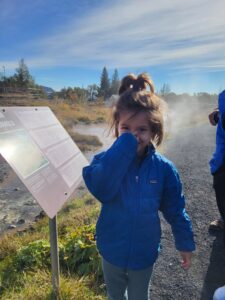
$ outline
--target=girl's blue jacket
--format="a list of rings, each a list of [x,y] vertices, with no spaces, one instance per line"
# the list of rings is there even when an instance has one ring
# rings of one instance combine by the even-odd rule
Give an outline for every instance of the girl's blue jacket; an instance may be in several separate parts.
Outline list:
[[[218,103],[219,113],[220,115],[217,127],[216,138],[216,148],[211,160],[209,161],[211,172],[212,174],[216,172],[221,166],[225,164],[225,89],[223,92],[219,94]]]
[[[143,269],[153,265],[157,258],[160,245],[161,232],[159,214],[159,210],[161,210],[165,218],[171,225],[175,241],[176,248],[180,251],[191,251],[195,250],[191,223],[184,207],[185,203],[179,176],[173,164],[168,160],[155,151],[154,147],[150,145],[148,153],[143,161],[140,163],[137,158],[137,142],[135,137],[130,133],[125,133],[120,136],[108,150],[95,156],[91,164],[83,169],[83,176],[86,184],[91,193],[102,203],[101,212],[96,227],[96,236],[97,246],[101,255],[109,262],[117,266],[135,270]]]

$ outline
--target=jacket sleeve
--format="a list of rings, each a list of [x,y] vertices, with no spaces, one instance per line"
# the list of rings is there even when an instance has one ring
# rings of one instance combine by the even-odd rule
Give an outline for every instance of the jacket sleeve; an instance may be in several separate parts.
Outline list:
[[[130,133],[124,133],[119,137],[109,149],[105,152],[95,156],[91,164],[83,169],[83,177],[86,185],[89,190],[99,201],[103,202],[107,202],[112,200],[118,192],[122,181],[125,175],[128,170],[130,164],[134,158],[136,154],[137,150],[137,141],[135,137]]]
[[[224,131],[225,129],[225,90],[219,94],[218,101],[218,105],[221,118],[220,118],[221,120],[221,124]]]
[[[168,223],[171,225],[172,231],[174,236],[176,249],[180,251],[187,251],[187,252],[195,250],[195,244],[193,236],[192,227],[190,219],[185,209],[185,198],[182,191],[182,186],[179,177],[179,175],[174,165],[171,163],[167,165],[165,184],[165,188],[163,194],[162,203],[161,201],[160,209]]]

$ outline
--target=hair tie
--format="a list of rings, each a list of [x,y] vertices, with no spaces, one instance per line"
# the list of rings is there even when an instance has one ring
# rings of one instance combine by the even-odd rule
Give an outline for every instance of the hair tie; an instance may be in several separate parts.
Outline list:
[[[134,89],[132,90],[137,92],[145,89],[145,85],[142,79],[140,78],[136,78],[138,79],[134,80],[133,88]]]

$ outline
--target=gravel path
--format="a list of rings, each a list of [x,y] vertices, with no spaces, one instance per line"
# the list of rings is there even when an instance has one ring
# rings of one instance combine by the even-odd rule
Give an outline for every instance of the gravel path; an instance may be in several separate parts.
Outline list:
[[[214,234],[209,233],[208,228],[210,221],[219,216],[216,205],[216,202],[212,185],[212,176],[210,175],[208,162],[214,149],[215,137],[215,128],[205,123],[192,128],[187,128],[180,131],[175,138],[171,139],[166,146],[165,153],[166,157],[174,162],[180,174],[186,198],[186,207],[192,221],[197,249],[194,255],[191,269],[187,271],[182,270],[179,264],[180,258],[174,247],[173,239],[169,225],[162,219],[162,228],[163,232],[162,241],[163,248],[160,256],[156,264],[152,282],[151,292],[152,300],[164,299],[167,300],[191,300],[211,300],[214,290],[218,287],[225,284],[225,250],[223,247],[222,236],[221,232]]]

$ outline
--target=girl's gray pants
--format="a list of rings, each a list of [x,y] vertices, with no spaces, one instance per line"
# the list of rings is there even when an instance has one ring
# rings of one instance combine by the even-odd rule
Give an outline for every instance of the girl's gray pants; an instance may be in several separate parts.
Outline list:
[[[150,300],[149,289],[150,281],[153,269],[153,266],[146,269],[136,271],[122,268],[113,265],[108,262],[102,258],[102,265],[105,283],[106,285],[108,300]]]

